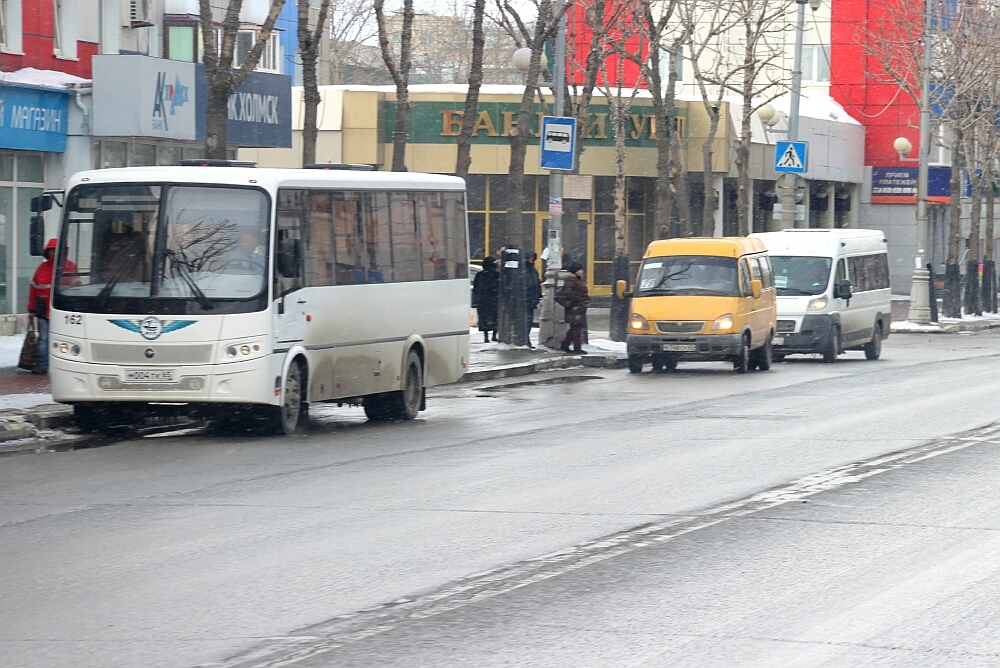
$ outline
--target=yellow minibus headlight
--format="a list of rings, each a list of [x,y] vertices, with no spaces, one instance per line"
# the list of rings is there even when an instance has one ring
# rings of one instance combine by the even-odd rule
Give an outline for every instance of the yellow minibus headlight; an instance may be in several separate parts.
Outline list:
[[[649,324],[647,320],[642,316],[638,314],[632,314],[630,321],[630,327],[635,330],[641,330],[639,331],[649,330]]]
[[[711,330],[725,331],[733,328],[734,322],[732,314],[726,314],[719,317],[712,323]]]

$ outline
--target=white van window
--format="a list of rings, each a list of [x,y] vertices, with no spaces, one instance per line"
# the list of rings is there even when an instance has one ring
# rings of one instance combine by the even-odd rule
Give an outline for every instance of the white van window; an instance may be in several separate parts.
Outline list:
[[[888,263],[886,252],[861,256],[848,257],[848,265],[853,292],[862,292],[889,288]]]
[[[774,274],[774,284],[777,289],[778,296],[803,296],[823,294],[826,290],[829,280],[833,259],[825,257],[799,256],[771,256],[771,262]]]
[[[847,280],[847,275],[845,261],[843,258],[838,261],[836,273],[835,278],[835,284],[839,284],[842,280]]]

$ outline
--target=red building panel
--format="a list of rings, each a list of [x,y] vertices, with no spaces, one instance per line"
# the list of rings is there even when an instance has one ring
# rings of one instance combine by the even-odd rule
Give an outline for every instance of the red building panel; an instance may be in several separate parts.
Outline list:
[[[91,59],[98,51],[98,45],[94,43],[77,41],[77,55],[75,59],[57,58],[54,52],[54,3],[50,0],[23,0],[22,9],[22,51],[24,55],[0,54],[0,71],[10,72],[29,67],[38,69],[59,71],[85,78],[91,78]]]

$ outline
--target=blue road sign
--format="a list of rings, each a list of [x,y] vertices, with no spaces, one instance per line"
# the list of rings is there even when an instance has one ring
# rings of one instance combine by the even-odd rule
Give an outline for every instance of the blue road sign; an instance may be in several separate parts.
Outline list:
[[[547,116],[542,118],[542,129],[540,151],[540,165],[542,169],[553,170],[572,170],[574,165],[576,134],[576,119],[571,117],[551,117]]]
[[[775,147],[775,156],[774,171],[778,172],[798,174],[803,174],[807,171],[808,165],[807,159],[808,155],[808,142],[800,141],[777,141]]]

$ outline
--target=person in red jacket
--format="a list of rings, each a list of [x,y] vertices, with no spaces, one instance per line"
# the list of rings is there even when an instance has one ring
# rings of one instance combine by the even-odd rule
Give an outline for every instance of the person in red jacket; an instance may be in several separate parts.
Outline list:
[[[31,280],[28,299],[29,325],[36,321],[38,337],[37,344],[36,364],[31,373],[44,374],[48,372],[48,353],[50,301],[54,270],[54,258],[57,246],[56,239],[50,239],[44,249],[44,260],[37,268]]]

